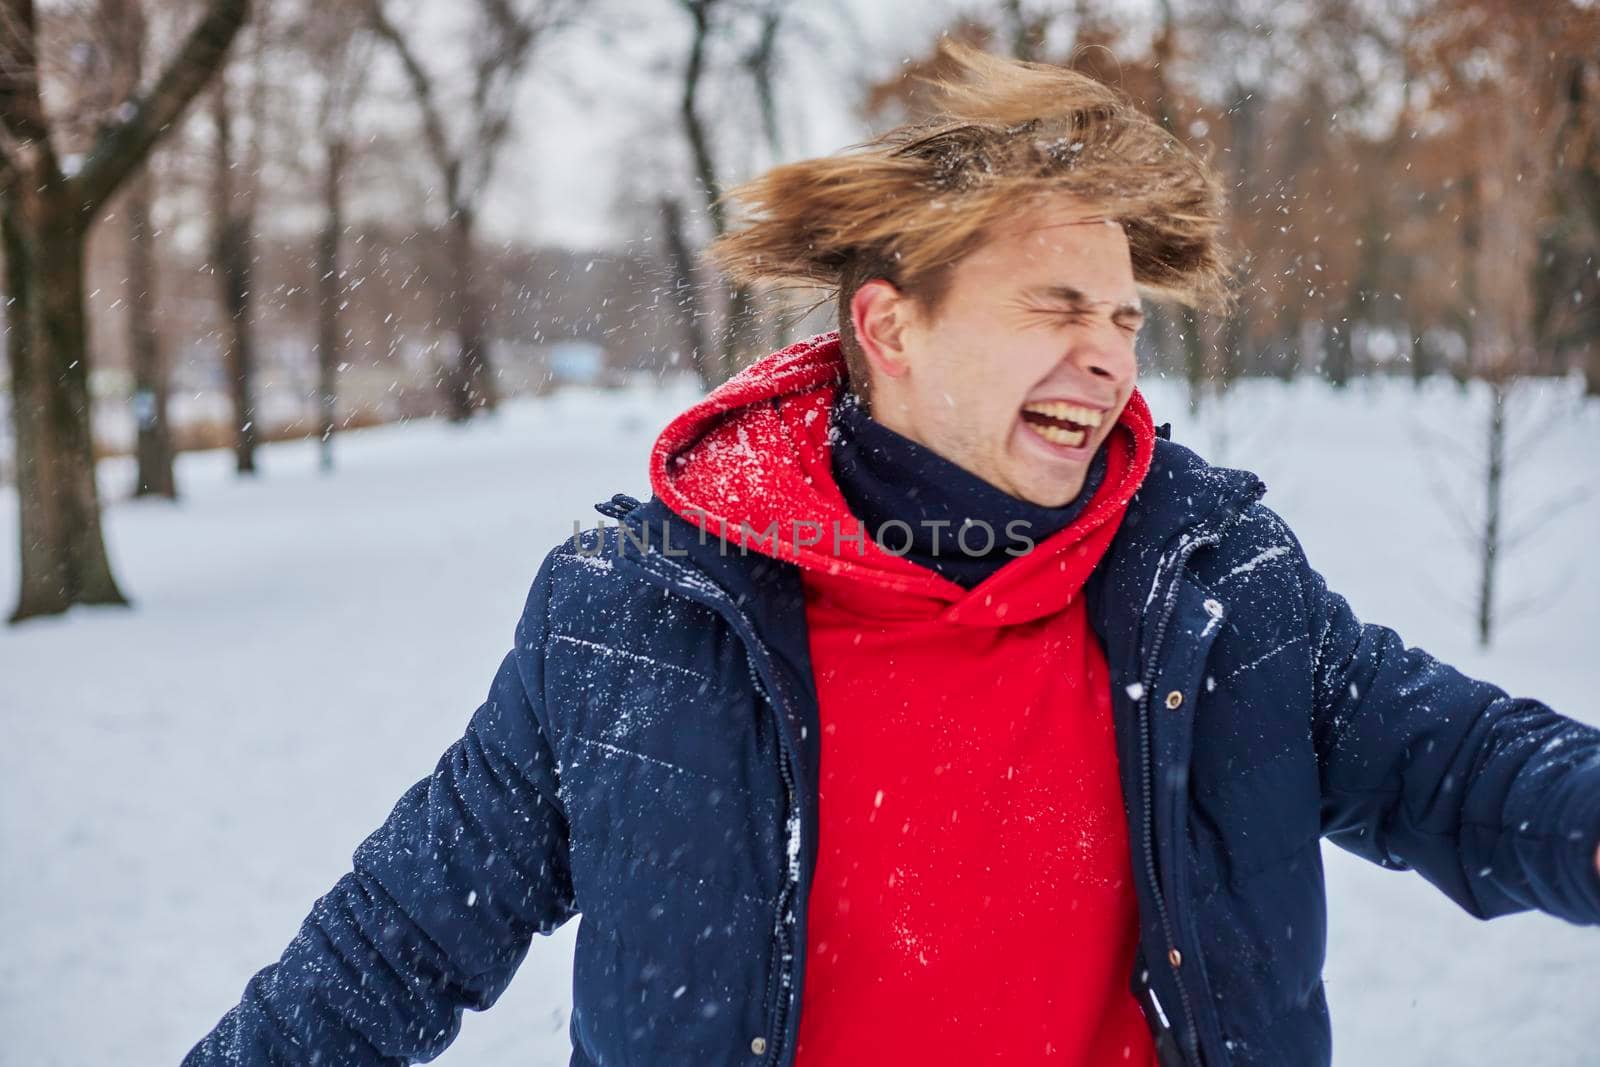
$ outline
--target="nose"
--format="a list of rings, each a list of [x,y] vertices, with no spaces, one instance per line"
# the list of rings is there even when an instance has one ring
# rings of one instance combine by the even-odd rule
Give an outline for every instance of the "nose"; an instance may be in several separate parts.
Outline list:
[[[1112,324],[1086,330],[1076,339],[1070,359],[1085,373],[1101,381],[1120,385],[1134,375],[1137,365],[1134,341],[1122,328]]]

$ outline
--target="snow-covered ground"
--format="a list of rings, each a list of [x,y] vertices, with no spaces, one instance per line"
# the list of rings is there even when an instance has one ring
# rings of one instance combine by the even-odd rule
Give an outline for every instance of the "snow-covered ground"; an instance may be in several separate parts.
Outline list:
[[[347,869],[351,850],[460,732],[498,665],[540,558],[612,491],[645,492],[644,456],[656,429],[691,396],[678,390],[617,396],[575,393],[511,405],[498,419],[464,430],[434,423],[384,427],[342,439],[338,474],[319,476],[309,443],[267,446],[257,482],[235,480],[222,453],[183,456],[181,505],[127,501],[128,465],[109,462],[101,472],[112,556],[135,610],[81,610],[0,632],[0,1065],[175,1064],[290,937],[311,901]],[[1514,528],[1527,516],[1590,492],[1505,562],[1502,585],[1513,612],[1490,655],[1475,650],[1468,607],[1475,567],[1435,483],[1470,503],[1484,399],[1438,382],[1419,394],[1405,383],[1362,383],[1341,396],[1316,383],[1244,385],[1217,416],[1191,427],[1177,389],[1156,381],[1145,386],[1159,420],[1212,461],[1258,470],[1317,565],[1365,618],[1384,622],[1465,670],[1600,723],[1600,569],[1592,555],[1600,511],[1600,409],[1563,384],[1542,387],[1512,422],[1522,456],[1511,475]],[[1330,983],[1338,1064],[1593,1064],[1600,933],[1531,915],[1478,923],[1414,875],[1381,871],[1330,847]],[[566,1064],[572,924],[535,948],[496,1009],[470,1017],[443,1063],[542,1067]],[[14,497],[0,495],[0,607],[15,601]]]

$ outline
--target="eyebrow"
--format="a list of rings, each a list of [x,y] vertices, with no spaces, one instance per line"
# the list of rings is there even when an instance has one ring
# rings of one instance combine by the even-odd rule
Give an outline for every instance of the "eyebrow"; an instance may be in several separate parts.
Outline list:
[[[1026,296],[1066,306],[1075,311],[1089,311],[1105,303],[1092,300],[1082,291],[1070,286],[1060,285],[1030,287],[1022,292]],[[1111,314],[1112,321],[1135,319],[1142,321],[1144,317],[1141,301],[1133,300],[1116,305]]]

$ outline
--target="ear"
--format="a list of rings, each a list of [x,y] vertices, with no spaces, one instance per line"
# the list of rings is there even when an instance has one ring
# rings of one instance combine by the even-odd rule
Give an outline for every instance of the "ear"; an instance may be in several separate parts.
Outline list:
[[[854,335],[873,373],[893,378],[902,376],[909,370],[908,329],[914,317],[911,299],[886,279],[872,279],[859,286],[851,298],[850,309]]]

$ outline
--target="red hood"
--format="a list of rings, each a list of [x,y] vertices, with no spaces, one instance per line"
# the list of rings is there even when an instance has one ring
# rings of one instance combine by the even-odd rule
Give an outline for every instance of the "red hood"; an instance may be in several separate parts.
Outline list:
[[[848,535],[860,528],[832,477],[828,414],[847,376],[836,330],[789,346],[751,365],[674,419],[659,436],[649,459],[652,491],[677,514],[726,543],[726,551],[752,550],[796,564],[833,587],[854,586],[879,594],[894,594],[896,614],[936,615],[946,621],[988,626],[1025,623],[1061,610],[1072,600],[1110,543],[1130,500],[1148,472],[1155,440],[1151,411],[1135,389],[1109,438],[1106,476],[1091,501],[1071,524],[1007,564],[970,591],[920,565],[880,548],[867,536],[860,547]],[[809,546],[793,533],[795,523],[820,523],[821,541]],[[837,553],[831,532],[843,530]],[[761,536],[776,523],[777,537]]]

